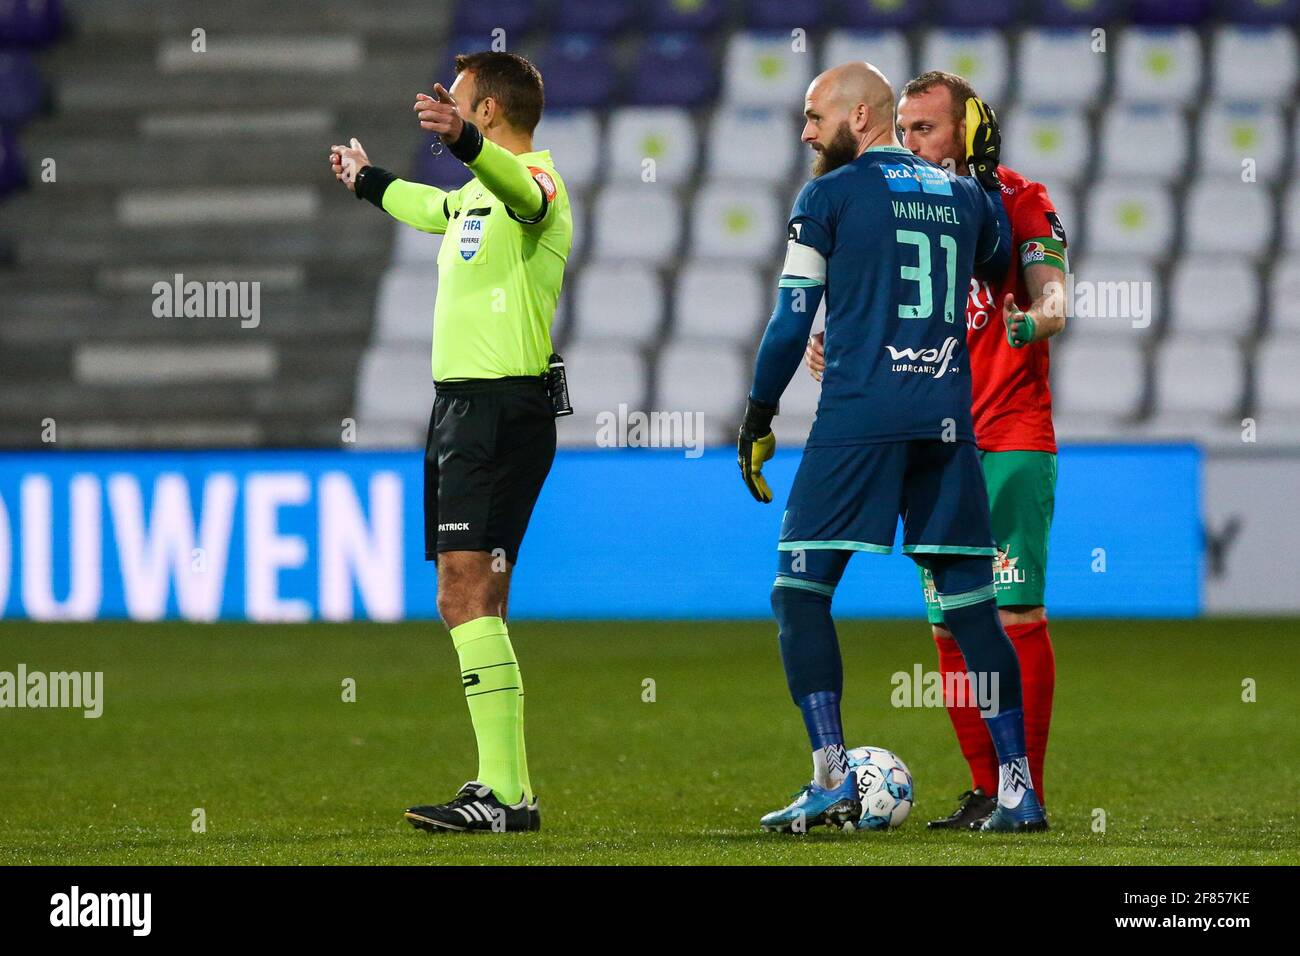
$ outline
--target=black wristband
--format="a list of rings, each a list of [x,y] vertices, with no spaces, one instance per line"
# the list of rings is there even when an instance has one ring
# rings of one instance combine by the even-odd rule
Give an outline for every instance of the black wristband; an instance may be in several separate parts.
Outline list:
[[[455,143],[445,143],[450,153],[463,163],[468,164],[474,161],[481,152],[483,144],[483,137],[481,132],[472,122],[464,121],[462,131]]]
[[[764,437],[771,431],[771,423],[773,418],[778,412],[778,406],[760,402],[751,397],[747,401],[746,411],[741,429],[741,433],[752,440]]]
[[[355,194],[357,199],[365,199],[377,207],[382,209],[383,196],[387,189],[398,177],[383,168],[370,165],[359,171],[355,183]]]

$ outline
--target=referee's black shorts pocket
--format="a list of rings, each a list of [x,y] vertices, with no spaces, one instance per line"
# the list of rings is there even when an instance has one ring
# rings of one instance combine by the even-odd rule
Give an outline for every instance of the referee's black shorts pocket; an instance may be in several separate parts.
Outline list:
[[[534,506],[554,458],[556,441],[553,415],[546,392],[539,382],[489,382],[440,391],[434,404],[426,446],[425,463],[425,559],[435,559],[438,552],[461,550],[500,552],[514,564]]]

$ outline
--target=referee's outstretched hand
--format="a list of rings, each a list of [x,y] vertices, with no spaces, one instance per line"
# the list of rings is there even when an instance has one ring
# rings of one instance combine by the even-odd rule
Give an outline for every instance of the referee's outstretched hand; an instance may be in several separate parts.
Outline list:
[[[333,145],[330,150],[331,169],[335,176],[336,180],[346,185],[349,191],[355,192],[355,185],[357,174],[371,163],[363,147],[356,138],[352,138],[349,146]]]
[[[439,135],[446,144],[453,144],[458,140],[464,125],[455,101],[447,90],[440,84],[435,84],[433,98],[423,93],[418,93],[413,109],[417,114],[422,128]]]

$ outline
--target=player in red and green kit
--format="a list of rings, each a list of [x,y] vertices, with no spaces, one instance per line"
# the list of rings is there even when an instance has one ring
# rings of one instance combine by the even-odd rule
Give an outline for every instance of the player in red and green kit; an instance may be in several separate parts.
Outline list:
[[[999,286],[972,279],[966,314],[975,435],[987,483],[996,551],[994,574],[1000,617],[1020,659],[1025,730],[1031,778],[1044,804],[1044,765],[1055,682],[1055,665],[1044,603],[1045,573],[1056,478],[1056,448],[1051,412],[1048,339],[1064,329],[1065,233],[1044,187],[997,163],[998,138],[992,113],[980,112],[974,89],[958,75],[933,70],[916,78],[903,89],[897,112],[903,144],[914,153],[957,172],[987,179],[994,166],[1011,226],[1015,258]],[[999,761],[975,701],[947,700],[946,705],[973,780],[952,816],[929,823],[932,828],[976,828],[996,807]],[[955,641],[945,626],[929,573],[922,570],[922,586],[946,688],[952,675],[964,675],[968,669]],[[807,360],[816,377],[823,366],[821,343],[816,337],[809,345]]]

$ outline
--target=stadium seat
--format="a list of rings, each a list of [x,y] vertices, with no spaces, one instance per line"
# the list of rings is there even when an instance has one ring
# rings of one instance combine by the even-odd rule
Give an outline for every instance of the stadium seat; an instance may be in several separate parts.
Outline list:
[[[1113,423],[1130,418],[1138,412],[1144,397],[1146,360],[1141,345],[1134,340],[1119,340],[1112,342],[1072,341],[1053,351],[1053,380],[1052,384],[1054,408],[1065,415],[1107,421]]]
[[[885,4],[878,0],[842,0],[838,19],[844,26],[854,29],[884,29],[889,28],[902,29],[918,25],[928,14],[928,0],[891,0]]]
[[[1300,412],[1300,375],[1295,374],[1300,365],[1300,337],[1293,336],[1271,337],[1258,348],[1255,359],[1256,375],[1256,405],[1264,418],[1269,417],[1269,413],[1281,413],[1293,423]]]
[[[1091,28],[1110,23],[1114,21],[1120,0],[1037,0],[1037,2],[1027,5],[1026,10],[1037,16],[1038,23],[1059,27],[1074,26],[1085,26]]]
[[[63,13],[61,0],[7,0],[0,4],[0,47],[39,47],[54,42],[63,30]]]
[[[651,106],[675,106],[693,109],[716,98],[719,84],[718,66],[712,50],[694,36],[681,34],[654,35],[642,45],[632,69],[626,100],[630,105]]]
[[[1249,261],[1241,258],[1201,255],[1184,255],[1174,266],[1170,279],[1170,298],[1172,329],[1175,334],[1211,338],[1216,336],[1237,337],[1246,335],[1254,330],[1260,305],[1259,280],[1255,269]]]
[[[758,270],[751,266],[703,261],[687,265],[678,274],[673,298],[675,315],[672,333],[674,340],[691,339],[712,342],[729,342],[744,348],[753,348],[758,341],[775,297],[775,288],[764,290]]]
[[[1206,341],[1196,334],[1165,339],[1157,353],[1155,371],[1155,411],[1168,422],[1176,421],[1179,416],[1206,418],[1235,414],[1240,404],[1244,383],[1244,367],[1239,349],[1234,343]]]
[[[552,21],[549,25],[564,31],[592,33],[607,37],[630,26],[637,15],[639,4],[634,0],[556,0],[551,16]]]
[[[608,139],[608,174],[611,180],[672,184],[682,183],[695,171],[698,148],[695,126],[689,114],[683,109],[666,107],[654,108],[633,108],[615,110],[610,121]]]
[[[1290,252],[1300,252],[1300,183],[1293,181],[1286,191],[1283,203],[1281,237],[1286,249]]]
[[[928,69],[939,69],[959,74],[969,80],[980,96],[996,105],[1003,101],[1008,85],[1009,71],[1006,41],[1001,33],[991,30],[952,30],[932,29],[926,35],[922,44],[919,64]]]
[[[617,75],[609,54],[609,45],[599,38],[586,34],[570,34],[555,37],[550,44],[538,53],[534,62],[544,77],[546,105],[549,109],[572,110],[607,108],[614,99],[617,88]]]
[[[1212,40],[1211,96],[1218,100],[1275,103],[1288,103],[1297,77],[1297,55],[1296,40],[1291,30],[1281,26],[1266,28],[1225,25],[1215,30]]]
[[[420,137],[420,142],[416,149],[411,178],[414,181],[449,191],[460,188],[472,178],[472,174],[465,165],[455,158],[445,147],[435,154],[431,148],[436,138],[430,135]]]
[[[19,52],[0,52],[0,125],[16,126],[31,120],[40,113],[44,102],[44,88],[37,66],[27,54]]]
[[[594,182],[603,164],[605,154],[601,141],[600,129],[596,114],[589,111],[568,112],[546,109],[535,133],[535,143],[539,149],[549,149],[557,170],[570,190],[587,186]]]
[[[1086,248],[1101,253],[1130,253],[1152,259],[1160,259],[1168,256],[1174,237],[1174,209],[1168,190],[1158,184],[1134,182],[1129,178],[1101,181],[1087,194],[1086,227]]]
[[[691,211],[691,253],[698,258],[768,262],[785,238],[784,212],[778,210],[775,198],[769,190],[737,185],[716,183],[704,186],[697,195]]]
[[[1225,19],[1245,24],[1277,24],[1288,25],[1300,22],[1300,0],[1219,0],[1217,13]]]
[[[1139,258],[1127,256],[1110,256],[1098,253],[1087,256],[1076,266],[1072,264],[1073,280],[1071,303],[1064,335],[1073,343],[1083,340],[1116,339],[1127,337],[1126,341],[1134,342],[1150,336],[1158,318],[1164,314],[1160,283],[1155,268]]]
[[[493,30],[505,30],[507,44],[513,48],[517,40],[536,24],[536,5],[534,0],[462,0],[457,4],[452,32],[479,34],[490,37]]]
[[[1188,129],[1181,112],[1168,108],[1151,105],[1112,106],[1102,121],[1100,133],[1101,145],[1100,165],[1108,177],[1135,177],[1168,183],[1180,177],[1187,164],[1188,154]]]
[[[659,340],[662,327],[664,298],[660,279],[657,273],[634,263],[622,263],[582,270],[576,281],[571,300],[574,311],[574,328],[569,332],[570,340],[582,343],[599,342],[617,342],[629,346],[641,346]]]
[[[1243,161],[1253,160],[1253,175],[1259,181],[1275,180],[1281,173],[1285,148],[1285,131],[1280,112],[1276,107],[1252,103],[1226,103],[1202,110],[1196,143],[1200,153],[1196,165],[1198,172],[1205,174],[1242,177],[1244,173]]]
[[[715,29],[721,24],[729,5],[728,0],[651,0],[649,18],[651,26],[656,30],[675,31],[707,32]]]
[[[1134,23],[1157,25],[1184,24],[1196,25],[1206,20],[1211,12],[1212,0],[1130,0],[1131,4],[1128,13]]]
[[[1025,109],[1016,108],[1004,122],[1004,161],[1015,170],[1032,179],[1041,181],[1045,178],[1072,184],[1077,183],[1087,170],[1091,141],[1085,118],[1075,109],[1042,106]]]
[[[1135,28],[1126,29],[1119,38],[1116,84],[1116,99],[1131,103],[1149,103],[1169,107],[1189,104],[1199,91],[1201,76],[1201,44],[1196,32],[1191,27]]]
[[[743,410],[744,399],[750,384],[748,380],[750,372],[739,350],[720,342],[705,348],[697,342],[684,344],[671,343],[661,352],[658,369],[656,408],[668,411],[699,412],[704,414],[705,426],[711,437],[719,437],[738,422]]]
[[[638,183],[619,186],[610,186],[602,190],[594,205],[591,228],[594,239],[589,253],[593,259],[621,259],[636,260],[646,265],[664,265],[679,256],[682,225],[682,212],[678,199],[667,185]]]
[[[810,152],[798,140],[798,121],[790,112],[755,108],[731,108],[724,106],[718,109],[707,127],[709,142],[706,171],[709,179],[729,182],[746,181],[776,184],[788,182],[801,151]]]
[[[780,31],[787,32],[797,28],[809,31],[815,30],[822,26],[826,16],[827,0],[748,0],[742,6],[746,26],[756,31]]]
[[[1076,107],[1093,103],[1099,98],[1105,78],[1105,58],[1093,50],[1091,32],[1085,29],[1029,29],[1022,36],[1017,55],[1017,105],[1050,105]]]
[[[434,386],[431,374],[430,357],[427,349],[416,349],[405,343],[398,345],[372,345],[362,356],[358,374],[356,404],[358,444],[372,444],[371,437],[379,439],[376,443],[417,445],[423,442],[434,397]]]
[[[906,36],[898,31],[882,31],[858,32],[835,30],[826,37],[821,58],[821,68],[825,70],[848,61],[863,60],[872,64],[882,71],[898,94],[907,81],[914,76],[911,64],[911,55]]]
[[[982,0],[978,4],[963,0],[941,0],[936,18],[936,22],[944,26],[974,28],[978,27],[1003,29],[1015,23],[1020,13],[1021,4],[1016,0]]]
[[[1186,252],[1227,253],[1256,256],[1262,255],[1272,242],[1274,213],[1272,192],[1262,183],[1242,183],[1239,178],[1208,177],[1199,179],[1188,189],[1184,211],[1184,247]]]
[[[428,265],[395,265],[387,270],[380,283],[376,299],[376,326],[373,341],[378,344],[422,346],[426,351],[430,341],[433,322],[433,308],[438,285],[436,268]],[[423,235],[414,230],[406,229],[415,236]]]
[[[14,131],[0,125],[0,199],[24,187],[26,183],[25,162]]]
[[[630,410],[646,410],[648,382],[645,359],[639,350],[606,343],[575,344],[566,348],[565,361],[571,401],[574,407],[574,414],[557,419],[557,436],[560,444],[571,447],[596,445],[597,437],[597,416],[604,412],[617,414],[620,403]]]
[[[1269,293],[1267,317],[1269,324],[1268,334],[1300,336],[1300,262],[1294,259],[1278,260],[1273,267],[1269,283]]]
[[[724,65],[724,99],[731,104],[772,108],[785,106],[801,110],[805,91],[812,78],[812,57],[805,53],[793,52],[789,35],[737,33],[727,43]]]

